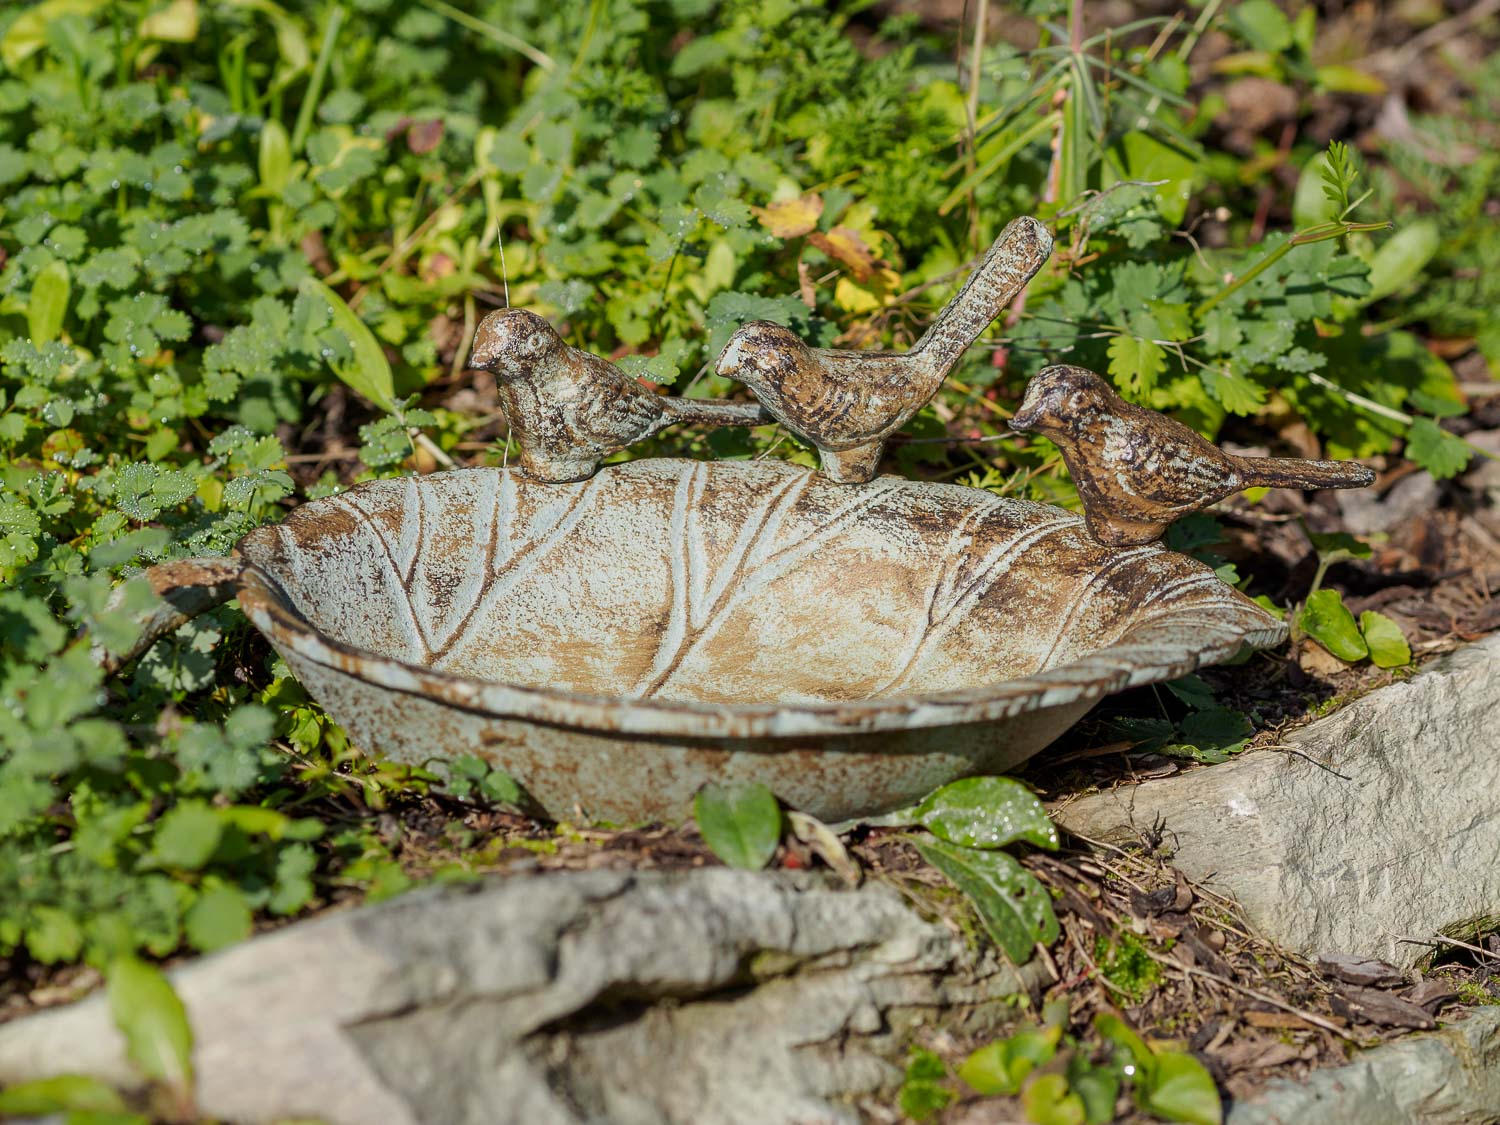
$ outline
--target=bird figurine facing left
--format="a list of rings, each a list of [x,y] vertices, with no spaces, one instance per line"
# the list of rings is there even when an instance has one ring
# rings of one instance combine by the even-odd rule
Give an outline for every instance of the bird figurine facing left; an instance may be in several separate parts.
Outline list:
[[[568,345],[546,319],[526,309],[508,308],[489,313],[478,327],[468,366],[495,374],[499,401],[519,446],[522,469],[528,477],[545,482],[574,482],[594,475],[603,457],[642,440],[679,421],[715,426],[762,424],[773,420],[754,403],[717,402],[665,396],[647,389],[610,362]]]
[[[1052,236],[1037,219],[1021,216],[1006,226],[959,292],[939,314],[925,334],[905,353],[845,351],[810,347],[786,327],[767,321],[750,322],[733,333],[716,364],[717,374],[743,382],[779,422],[817,447],[823,472],[839,483],[863,483],[873,478],[887,438],[931,400],[963,353],[1045,264],[1052,250]]]
[[[1357,462],[1241,457],[1225,453],[1188,427],[1160,413],[1124,401],[1100,376],[1083,368],[1059,365],[1043,369],[1029,382],[1021,407],[1008,423],[1013,430],[1044,435],[1058,447],[1083,503],[1086,526],[1096,541],[1113,546],[1145,545],[1161,537],[1172,522],[1243,489],[1262,486],[1305,490],[1366,487],[1374,481],[1373,471]]]

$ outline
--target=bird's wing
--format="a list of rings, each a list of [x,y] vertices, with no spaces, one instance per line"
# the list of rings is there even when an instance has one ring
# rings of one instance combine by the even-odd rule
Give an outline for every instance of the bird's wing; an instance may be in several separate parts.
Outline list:
[[[621,448],[649,436],[665,424],[666,405],[662,396],[648,390],[607,361],[577,349],[570,349],[570,358],[577,367],[577,377],[572,384],[580,390],[575,417],[581,436],[604,447]]]
[[[1155,440],[1137,447],[1138,459],[1129,477],[1131,489],[1144,500],[1183,512],[1195,510],[1236,490],[1239,486],[1239,477],[1230,459],[1215,447],[1184,426],[1161,427],[1153,427]]]
[[[879,353],[860,353],[819,349],[811,351],[807,363],[801,366],[794,377],[785,381],[781,388],[785,412],[796,427],[813,437],[835,444],[856,443],[881,437],[906,419],[907,380],[902,356]]]

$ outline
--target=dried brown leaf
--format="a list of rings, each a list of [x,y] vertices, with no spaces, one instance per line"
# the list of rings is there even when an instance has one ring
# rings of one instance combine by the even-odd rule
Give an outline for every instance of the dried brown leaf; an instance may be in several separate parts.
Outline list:
[[[876,264],[874,253],[859,233],[845,226],[836,226],[826,234],[815,231],[808,235],[808,242],[847,267],[856,281],[863,282],[874,276]]]

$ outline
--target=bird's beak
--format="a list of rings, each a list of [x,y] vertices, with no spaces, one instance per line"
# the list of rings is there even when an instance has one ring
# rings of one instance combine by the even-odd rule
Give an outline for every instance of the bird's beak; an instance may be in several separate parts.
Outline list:
[[[1023,410],[1014,415],[1008,422],[1009,428],[1017,432],[1027,432],[1034,429],[1038,420],[1034,412]]]
[[[474,347],[469,358],[468,367],[474,369],[492,371],[498,360],[499,356],[493,348],[487,347],[485,343],[480,343]]]
[[[731,340],[722,352],[715,365],[715,372],[719,377],[735,378],[741,361],[741,349],[739,340]]]

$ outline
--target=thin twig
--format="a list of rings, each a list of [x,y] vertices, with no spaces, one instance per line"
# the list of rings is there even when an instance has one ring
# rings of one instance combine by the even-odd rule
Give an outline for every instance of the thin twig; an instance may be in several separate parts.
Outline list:
[[[1273,743],[1254,746],[1249,749],[1254,750],[1263,750],[1283,752],[1295,755],[1340,779],[1346,781],[1354,780],[1349,775],[1345,775],[1327,764],[1318,761],[1299,749],[1290,745]]]
[[[1153,959],[1164,965],[1214,982],[1257,1000],[1297,1016],[1356,1045],[1361,1045],[1361,1040],[1329,1020],[1279,999],[1271,995],[1238,983],[1203,969],[1169,959],[1148,949],[1148,953]]]
[[[1403,943],[1431,945],[1436,944],[1444,944],[1453,946],[1473,952],[1491,960],[1500,961],[1500,955],[1472,944],[1457,939],[1449,938],[1439,934],[1435,934],[1430,938],[1426,939],[1401,935],[1395,935],[1394,940]]]
[[[966,446],[995,443],[1013,439],[1014,435],[997,434],[976,438],[968,438],[952,436],[929,438],[908,438],[897,436],[892,439],[890,445],[895,446],[900,446],[926,444],[942,444]]]
[[[1472,25],[1500,12],[1500,0],[1480,0],[1469,9],[1431,26],[1398,47],[1384,49],[1367,57],[1364,62],[1394,72],[1403,71],[1421,54],[1430,48],[1456,36]]]
[[[419,0],[427,7],[468,29],[486,37],[500,45],[521,54],[540,68],[550,71],[556,69],[556,62],[548,55],[519,37],[474,16],[441,0]]]

